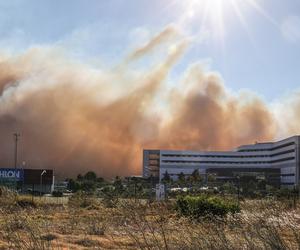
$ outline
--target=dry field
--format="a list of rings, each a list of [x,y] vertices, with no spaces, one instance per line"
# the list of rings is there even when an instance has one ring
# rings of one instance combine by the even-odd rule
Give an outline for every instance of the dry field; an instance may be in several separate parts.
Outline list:
[[[294,209],[288,204],[268,200],[261,200],[245,201],[241,203],[242,213],[222,219],[218,218],[206,218],[198,222],[179,217],[174,210],[172,203],[141,203],[130,200],[108,202],[80,196],[70,199],[67,204],[48,204],[43,200],[35,200],[33,206],[27,198],[20,198],[17,206],[13,196],[2,193],[0,209],[0,249],[217,249],[300,249],[300,207]]]

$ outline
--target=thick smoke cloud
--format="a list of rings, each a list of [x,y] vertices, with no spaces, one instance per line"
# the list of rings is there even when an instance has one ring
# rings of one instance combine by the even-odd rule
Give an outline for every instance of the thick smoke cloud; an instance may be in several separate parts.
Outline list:
[[[33,48],[19,55],[0,54],[0,167],[9,167],[13,166],[13,132],[21,132],[19,158],[19,163],[26,161],[26,167],[41,168],[54,168],[58,176],[68,176],[92,170],[105,177],[120,175],[140,174],[142,148],[157,148],[203,150],[230,149],[240,144],[273,139],[277,136],[280,126],[276,115],[255,95],[247,93],[236,94],[228,92],[218,74],[204,70],[200,64],[191,65],[181,80],[170,87],[166,86],[169,73],[188,47],[188,42],[179,36],[173,28],[167,28],[142,47],[129,54],[122,65],[111,70],[100,69],[68,60],[59,49],[47,48]],[[163,46],[167,52],[159,63],[145,71],[131,69],[134,63],[150,53],[155,53],[157,46]],[[284,133],[296,133],[300,125],[299,121]],[[288,106],[295,111],[300,102],[295,101]],[[290,115],[297,116],[296,111]]]
[[[172,117],[163,130],[164,147],[181,148],[183,144],[185,148],[193,150],[198,148],[206,150],[225,150],[240,144],[248,143],[252,143],[256,140],[264,141],[269,140],[275,137],[275,121],[273,116],[264,103],[258,98],[250,93],[246,93],[235,95],[228,93],[222,83],[221,79],[216,73],[204,72],[200,65],[193,65],[189,71],[183,87],[188,89],[186,93],[182,94],[184,89],[175,94],[172,109],[175,111]],[[187,85],[193,85],[190,89]]]

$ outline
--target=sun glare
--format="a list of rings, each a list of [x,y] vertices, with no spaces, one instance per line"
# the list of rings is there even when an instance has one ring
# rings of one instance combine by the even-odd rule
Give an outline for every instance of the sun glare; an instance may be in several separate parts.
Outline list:
[[[230,24],[228,20],[229,16],[232,21],[232,16],[236,16],[236,21],[240,23],[245,31],[249,36],[248,28],[248,24],[245,15],[244,10],[254,9],[258,13],[266,18],[267,20],[276,25],[275,21],[272,19],[260,5],[258,0],[188,0],[184,1],[180,0],[175,0],[176,4],[180,4],[182,10],[182,14],[178,21],[179,25],[185,29],[188,27],[195,27],[192,29],[197,31],[195,32],[205,33],[202,31],[205,31],[216,41],[224,45],[225,38],[226,34],[226,29]]]

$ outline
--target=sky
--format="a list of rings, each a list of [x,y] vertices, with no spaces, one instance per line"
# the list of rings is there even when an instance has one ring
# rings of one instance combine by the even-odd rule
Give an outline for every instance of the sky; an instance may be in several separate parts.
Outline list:
[[[140,173],[141,153],[143,148],[185,149],[192,150],[228,150],[240,145],[261,141],[275,140],[300,133],[300,73],[299,69],[300,47],[300,0],[106,0],[0,0],[0,138],[0,166],[11,165],[13,145],[12,134],[17,131],[21,134],[19,160],[33,167],[46,166],[70,174],[88,169],[94,170],[105,176],[123,175]]]
[[[156,32],[161,31],[166,25],[175,25],[180,27],[185,35],[193,37],[192,45],[181,62],[177,66],[172,73],[176,78],[189,64],[198,61],[207,61],[211,69],[219,72],[223,78],[228,88],[233,90],[248,89],[255,92],[267,101],[271,101],[298,88],[300,81],[299,61],[300,51],[300,0],[257,0],[252,4],[254,0],[212,0],[210,2],[222,2],[222,22],[223,30],[214,27],[219,11],[208,11],[208,22],[201,21],[205,14],[201,3],[209,0],[188,0],[184,1],[164,0],[112,0],[108,1],[98,0],[53,0],[49,1],[31,0],[0,0],[0,47],[15,53],[37,45],[55,45],[64,47],[69,53],[81,60],[93,61],[98,60],[112,64],[116,63],[121,55],[127,54],[128,49],[143,43]],[[189,20],[183,20],[187,15]],[[240,14],[236,11],[238,7]],[[191,9],[195,12],[190,13]]]
[[[74,58],[92,63],[96,62],[111,65],[117,63],[121,55],[125,55],[129,50],[143,43],[154,34],[161,31],[165,26],[172,25],[178,26],[186,36],[192,37],[191,46],[179,64],[174,68],[171,77],[178,77],[190,63],[204,61],[208,63],[210,69],[219,72],[229,89],[236,91],[247,89],[255,92],[265,100],[270,102],[298,88],[300,81],[299,61],[300,51],[300,0],[231,0],[211,0],[213,11],[207,11],[208,21],[201,21],[205,13],[203,3],[209,0],[188,0],[184,1],[174,0],[111,0],[107,1],[99,0],[43,0],[0,0],[0,47],[13,53],[25,50],[31,47],[45,45],[62,47]],[[222,7],[222,31],[215,22],[218,18],[218,11],[214,9],[221,1]]]

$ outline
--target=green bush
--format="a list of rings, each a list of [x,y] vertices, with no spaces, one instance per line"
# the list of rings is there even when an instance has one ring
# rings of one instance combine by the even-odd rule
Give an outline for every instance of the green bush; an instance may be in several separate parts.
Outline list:
[[[237,203],[231,201],[227,201],[218,197],[210,197],[202,195],[203,196],[199,196],[193,197],[191,196],[179,197],[176,202],[176,209],[180,215],[191,217],[196,219],[201,217],[210,215],[223,217],[229,213],[236,213],[240,211],[240,209]]]

